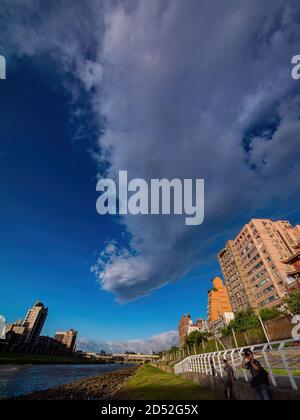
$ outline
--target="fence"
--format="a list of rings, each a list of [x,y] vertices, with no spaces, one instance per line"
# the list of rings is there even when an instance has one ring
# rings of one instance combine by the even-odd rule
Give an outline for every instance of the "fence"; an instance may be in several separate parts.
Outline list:
[[[224,378],[226,374],[224,370],[224,360],[227,359],[234,371],[235,378],[238,380],[244,379],[248,383],[250,380],[249,371],[242,369],[244,350],[249,349],[255,354],[255,358],[260,361],[262,365],[266,367],[270,375],[271,384],[275,387],[292,389],[296,391],[300,389],[300,339],[294,340],[279,341],[265,344],[263,344],[210,353],[196,355],[187,357],[179,363],[175,365],[174,369],[176,375],[187,372],[192,372]]]

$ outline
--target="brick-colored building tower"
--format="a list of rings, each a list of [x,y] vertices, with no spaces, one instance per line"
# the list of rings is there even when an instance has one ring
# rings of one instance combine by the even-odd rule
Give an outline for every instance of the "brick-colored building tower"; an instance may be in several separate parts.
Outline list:
[[[185,346],[186,340],[187,338],[192,332],[197,331],[206,332],[208,329],[207,321],[206,321],[202,319],[197,319],[196,323],[193,323],[193,322],[190,315],[183,315],[179,322],[178,330],[179,336],[179,343],[181,348]]]
[[[186,340],[186,339],[188,336],[189,331],[189,327],[192,323],[192,320],[190,315],[183,315],[179,322],[178,329],[179,337],[179,341],[180,347],[184,347]]]
[[[218,320],[226,313],[232,313],[232,306],[231,306],[227,289],[224,285],[222,279],[216,276],[213,281],[213,288],[208,294],[208,319],[209,325]]]

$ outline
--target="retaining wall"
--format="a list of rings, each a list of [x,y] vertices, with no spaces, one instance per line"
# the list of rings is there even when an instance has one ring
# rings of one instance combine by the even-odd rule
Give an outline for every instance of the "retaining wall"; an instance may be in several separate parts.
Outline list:
[[[217,400],[225,400],[224,389],[224,385],[221,379],[216,377],[201,374],[197,373],[185,373],[180,375],[181,376],[199,385],[207,388],[213,391]],[[234,400],[256,400],[255,392],[249,384],[242,381],[235,381],[234,386]],[[270,388],[270,392],[273,400],[300,400],[300,392],[289,390],[285,390],[274,388]]]

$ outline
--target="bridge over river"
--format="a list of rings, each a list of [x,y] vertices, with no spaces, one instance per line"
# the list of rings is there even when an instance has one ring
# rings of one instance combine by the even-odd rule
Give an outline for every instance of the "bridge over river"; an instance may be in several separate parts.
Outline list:
[[[94,353],[85,353],[85,358],[101,361],[101,360],[107,363],[120,362],[135,362],[139,363],[154,362],[159,360],[159,356],[157,355],[135,354],[119,354],[105,355]]]

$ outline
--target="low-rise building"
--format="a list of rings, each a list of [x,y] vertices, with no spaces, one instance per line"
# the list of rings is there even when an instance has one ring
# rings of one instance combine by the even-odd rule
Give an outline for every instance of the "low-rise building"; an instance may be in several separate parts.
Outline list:
[[[6,324],[5,331],[6,334],[13,333],[17,335],[24,335],[24,339],[25,339],[26,329],[24,325],[23,327],[23,323],[22,320],[18,320],[14,323]]]
[[[184,315],[181,319],[179,323],[178,332],[179,330],[179,339],[180,347],[184,347],[186,342],[186,340],[191,333],[196,331],[203,332],[207,332],[208,330],[208,324],[206,320],[201,319],[197,319],[196,323],[193,322],[191,317],[188,313],[188,315]]]
[[[300,243],[296,245],[295,244],[293,254],[288,258],[283,261],[287,266],[288,267],[287,276],[286,283],[287,281],[287,286],[289,293],[291,293],[297,290],[300,290]]]
[[[74,352],[76,347],[77,331],[76,331],[72,329],[71,330],[65,331],[57,331],[54,338],[58,341],[64,344],[70,351]]]
[[[222,330],[230,324],[230,322],[234,320],[235,318],[235,316],[233,312],[225,312],[216,320],[211,323],[211,332],[212,332],[214,336],[221,337],[222,335]]]

